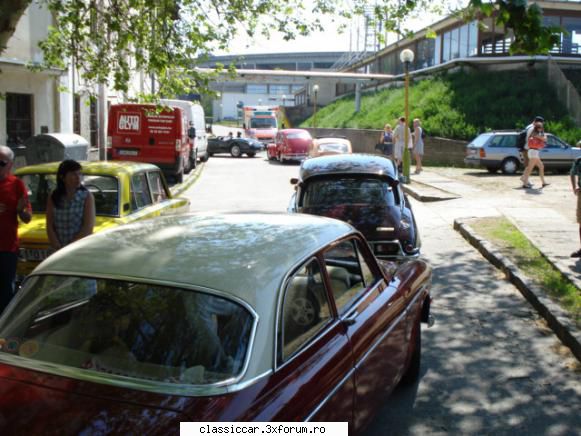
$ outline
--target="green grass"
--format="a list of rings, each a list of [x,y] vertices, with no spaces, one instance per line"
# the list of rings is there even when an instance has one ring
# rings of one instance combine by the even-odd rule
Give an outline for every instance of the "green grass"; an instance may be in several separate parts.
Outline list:
[[[429,79],[413,81],[410,87],[410,118],[420,118],[427,135],[454,139],[471,140],[480,132],[498,129],[519,129],[528,124],[535,115],[540,114],[547,120],[546,129],[573,145],[581,138],[581,129],[577,128],[548,82],[544,71],[527,71],[485,72],[459,72],[443,74]],[[354,113],[354,96],[346,96],[317,111],[317,127],[381,129],[386,122],[395,127],[397,118],[404,113],[404,92],[401,86],[363,93],[360,113]],[[306,127],[313,126],[310,117],[301,124]]]
[[[479,234],[490,241],[499,248],[501,252],[519,267],[533,282],[539,286],[554,300],[570,313],[577,325],[581,327],[581,291],[569,281],[543,257],[537,248],[506,218],[481,218],[470,224],[478,230]]]

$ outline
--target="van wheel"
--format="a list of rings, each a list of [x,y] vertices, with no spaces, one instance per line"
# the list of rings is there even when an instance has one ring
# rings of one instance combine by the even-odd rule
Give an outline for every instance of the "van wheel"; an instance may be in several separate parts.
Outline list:
[[[502,173],[510,175],[515,174],[516,172],[519,168],[519,163],[517,159],[511,157],[504,159],[501,165],[501,169]]]
[[[201,158],[200,156],[200,162],[207,162],[208,159],[210,155],[207,151]]]
[[[241,150],[239,145],[238,147],[237,143],[230,148],[230,153],[232,157],[236,157],[237,158],[241,156]]]

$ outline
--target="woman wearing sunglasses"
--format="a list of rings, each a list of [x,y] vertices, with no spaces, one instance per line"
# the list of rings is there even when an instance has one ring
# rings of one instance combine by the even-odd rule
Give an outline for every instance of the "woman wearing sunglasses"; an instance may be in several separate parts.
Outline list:
[[[18,218],[26,224],[31,220],[31,210],[26,189],[22,181],[11,174],[14,158],[14,152],[8,146],[0,145],[0,314],[13,297],[13,286],[16,273],[18,254],[18,239],[17,235],[18,225]]]

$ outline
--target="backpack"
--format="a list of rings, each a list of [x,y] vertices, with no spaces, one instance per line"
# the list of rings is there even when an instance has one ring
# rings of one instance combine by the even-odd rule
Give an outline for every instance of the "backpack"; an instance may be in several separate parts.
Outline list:
[[[527,130],[525,127],[519,134],[516,141],[516,146],[520,151],[524,150],[526,144]]]

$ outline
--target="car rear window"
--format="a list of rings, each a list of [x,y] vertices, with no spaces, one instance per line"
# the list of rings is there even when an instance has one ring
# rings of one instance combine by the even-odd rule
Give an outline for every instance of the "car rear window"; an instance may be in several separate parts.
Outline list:
[[[384,180],[376,178],[334,178],[326,179],[314,180],[308,183],[303,195],[302,202],[302,206],[306,208],[313,207],[327,207],[343,205],[395,206],[398,202],[391,186]]]
[[[491,133],[486,133],[488,134],[482,134],[476,137],[472,142],[468,144],[468,146],[481,147],[485,145],[492,135]]]
[[[112,176],[96,175],[83,175],[83,184],[94,195],[96,212],[96,216],[118,216],[119,212],[119,186],[118,179]],[[22,180],[27,188],[30,201],[34,213],[45,213],[48,198],[56,187],[56,174],[40,174],[28,174],[20,176]]]
[[[322,152],[345,153],[349,151],[347,144],[343,143],[334,143],[326,142],[328,143],[323,143],[319,144],[319,151]]]
[[[286,135],[288,139],[304,139],[308,140],[312,139],[312,138],[308,132],[294,132]]]
[[[171,287],[118,280],[48,275],[29,278],[20,293],[21,297],[8,313],[0,320],[0,338],[9,338],[0,348],[0,353],[13,353],[36,361],[74,368],[83,371],[174,384],[207,385],[229,381],[242,373],[254,323],[254,316],[242,305],[216,295]]]

